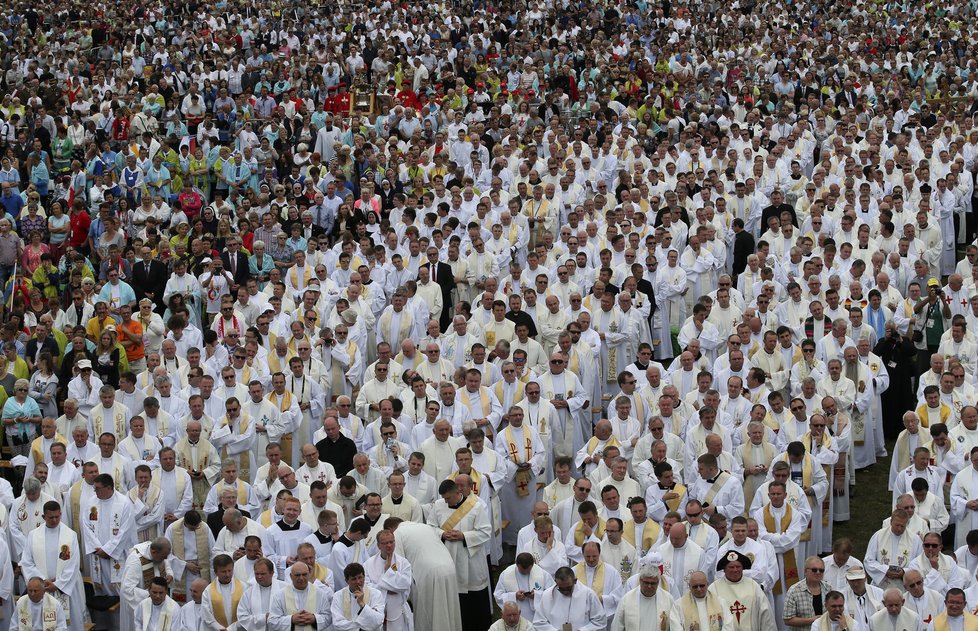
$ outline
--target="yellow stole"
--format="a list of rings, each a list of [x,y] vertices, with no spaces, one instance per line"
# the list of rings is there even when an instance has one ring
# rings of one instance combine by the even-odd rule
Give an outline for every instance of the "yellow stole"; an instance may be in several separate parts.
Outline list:
[[[472,495],[479,496],[481,485],[482,475],[474,468],[470,468],[470,472],[467,474],[470,478],[472,486]],[[460,474],[459,470],[448,475],[448,479],[455,480],[456,476]]]
[[[706,607],[709,629],[699,629],[699,611],[691,593],[685,594],[680,601],[683,613],[684,625],[680,631],[685,631],[693,629],[700,631],[721,631],[723,624],[723,612],[720,604],[716,596],[708,592],[706,596]]]
[[[665,502],[670,511],[677,511],[683,498],[686,494],[687,488],[683,485],[679,483],[675,483],[674,487],[672,490],[680,496],[676,498]]]
[[[249,449],[237,455],[234,459],[237,460],[241,475],[250,479],[251,464],[251,453]],[[240,418],[241,423],[238,434],[243,435],[249,427],[250,421],[247,415],[242,414]],[[220,427],[230,427],[230,421],[226,415],[221,419]],[[221,455],[222,459],[231,457],[226,447],[223,447]]]
[[[390,331],[393,310],[386,312],[381,315],[381,325],[380,329],[384,334],[384,339],[394,347],[399,346],[400,342],[408,337],[413,323],[413,316],[409,313],[407,309],[402,309],[400,316],[399,330],[397,331],[395,336],[393,331]],[[387,335],[388,330],[391,335]]]
[[[748,441],[743,443],[744,449],[742,453],[742,457],[745,470],[760,464],[768,466],[777,454],[773,445],[764,440],[760,446],[763,453],[764,462],[758,462],[754,460],[752,443]],[[750,475],[745,478],[744,483],[744,492],[745,498],[753,498],[754,494],[756,490],[755,485],[754,476]]]
[[[259,518],[259,521],[262,526],[267,529],[271,526],[273,522],[272,517],[272,509],[267,509],[262,512]]]
[[[591,455],[594,455],[597,446],[601,441],[596,436],[592,436],[589,440],[586,446],[586,452]],[[617,438],[612,434],[605,443],[605,447],[616,447],[621,448],[621,445]]]
[[[295,354],[294,350],[289,350],[284,358],[280,358],[275,352],[268,353],[267,357],[270,373],[281,372],[289,374],[288,362]]]
[[[647,518],[640,545],[636,543],[635,538],[636,523],[632,520],[625,521],[622,534],[624,539],[640,550],[644,553],[651,549],[659,537],[661,528],[655,521]]]
[[[783,572],[786,585],[782,585],[780,576],[773,587],[773,593],[778,594],[782,594],[799,580],[794,549],[790,549],[783,554]],[[772,514],[770,508],[770,503],[766,503],[763,509],[763,513],[764,525],[768,532],[783,534],[790,525],[792,517],[792,509],[790,504],[784,503],[785,512],[781,522],[781,527],[777,528]]]
[[[710,488],[708,490],[703,499],[704,504],[711,503],[716,496],[730,477],[731,477],[729,473],[721,471]]]
[[[488,389],[483,386],[479,388],[480,406],[480,410],[483,415],[481,418],[487,418],[491,411],[491,406],[488,395]],[[463,403],[472,411],[472,407],[467,387],[463,387],[460,391],[460,396]]]
[[[312,273],[308,264],[303,269],[302,289],[307,286],[312,277]],[[297,266],[293,266],[289,273],[290,278],[292,282],[292,287],[296,289],[300,289],[298,282]]]
[[[807,456],[803,461],[803,480],[806,486],[811,486],[811,470],[813,459],[810,454],[812,453],[812,437],[810,432],[806,432],[801,438],[801,441],[805,447]],[[821,514],[823,527],[828,526],[829,520],[829,506],[831,497],[831,493],[827,492],[823,501]],[[827,432],[823,434],[822,447],[827,449],[831,444],[831,438]],[[822,468],[828,478],[830,474],[830,467],[823,464]],[[804,472],[807,471],[807,476]],[[803,538],[802,540],[809,540]]]
[[[454,512],[441,524],[441,530],[453,530],[476,505],[480,501],[473,492]]]
[[[966,610],[963,614],[963,627],[964,631],[978,631],[978,617]],[[947,612],[945,611],[933,619],[933,631],[950,631]]]
[[[233,589],[232,587],[231,620],[227,620],[224,606],[223,597],[217,586],[217,580],[210,584],[210,593],[215,620],[223,627],[227,627],[237,622],[237,613],[238,605],[244,593],[244,584],[240,581],[236,579],[232,579]]]
[[[43,436],[39,436],[32,441],[30,449],[36,463],[42,463],[47,462],[44,456],[44,452],[42,447],[44,438]],[[66,445],[70,443],[61,435],[56,433],[54,438],[52,444],[60,442]]]
[[[603,602],[603,592],[605,577],[605,563],[599,560],[598,564],[594,569],[593,581],[589,586],[586,579],[586,564],[581,562],[574,566],[574,573],[577,581],[586,586],[590,587],[595,593],[599,600]]]
[[[290,409],[292,402],[292,393],[287,389],[285,389],[280,403],[276,403],[276,399],[277,393],[273,392],[269,393],[267,399],[276,406],[280,413],[284,414]],[[280,441],[283,457],[290,466],[292,466],[292,452],[293,434],[290,432],[282,435]]]
[[[576,546],[581,547],[585,541],[586,538],[583,532],[583,521],[578,521],[574,528],[574,541]],[[605,525],[605,521],[599,518],[597,526],[593,529],[593,534],[599,539],[604,538]]]
[[[516,405],[524,399],[524,394],[525,382],[518,379],[516,382],[516,390],[513,397],[512,405]],[[504,391],[503,387],[504,381],[499,381],[493,386],[493,390],[497,398],[501,405],[504,405]]]

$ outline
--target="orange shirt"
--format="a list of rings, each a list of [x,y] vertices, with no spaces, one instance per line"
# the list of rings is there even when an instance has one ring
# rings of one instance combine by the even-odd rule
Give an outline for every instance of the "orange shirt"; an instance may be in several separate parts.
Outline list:
[[[118,340],[126,350],[127,358],[129,362],[136,361],[143,359],[145,355],[145,349],[143,339],[143,330],[141,324],[136,320],[129,320],[128,322],[117,324]],[[124,330],[136,336],[137,340],[130,342],[129,338],[121,331]]]

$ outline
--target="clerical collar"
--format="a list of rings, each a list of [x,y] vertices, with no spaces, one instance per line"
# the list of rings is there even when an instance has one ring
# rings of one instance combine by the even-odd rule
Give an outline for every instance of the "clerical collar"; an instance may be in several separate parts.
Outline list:
[[[294,524],[290,525],[286,523],[284,519],[276,523],[282,531],[295,531],[300,529],[300,523],[297,519]]]
[[[708,478],[707,477],[706,482],[710,484],[714,484],[722,471],[717,473],[718,474],[712,478]]]
[[[400,505],[402,502],[404,497],[402,494],[402,496],[398,498],[393,498],[395,497],[391,496],[390,497],[391,502],[395,505]]]
[[[332,543],[335,541],[331,535],[325,534],[318,530],[314,533],[317,538],[321,544]]]
[[[339,537],[336,541],[336,543],[341,543],[347,547],[352,547],[355,543],[346,537],[345,533]]]
[[[458,502],[458,503],[453,505],[451,504],[447,505],[450,506],[448,507],[454,510],[461,506],[464,502],[465,500],[463,497],[463,499]]]

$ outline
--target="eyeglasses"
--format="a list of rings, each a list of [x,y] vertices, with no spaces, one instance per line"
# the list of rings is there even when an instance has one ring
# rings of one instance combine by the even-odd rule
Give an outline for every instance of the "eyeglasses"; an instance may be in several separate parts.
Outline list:
[[[809,571],[815,573],[820,573],[820,574],[825,572],[824,568],[806,568],[806,571]]]
[[[924,543],[923,546],[925,548],[939,548],[941,544],[931,543]]]

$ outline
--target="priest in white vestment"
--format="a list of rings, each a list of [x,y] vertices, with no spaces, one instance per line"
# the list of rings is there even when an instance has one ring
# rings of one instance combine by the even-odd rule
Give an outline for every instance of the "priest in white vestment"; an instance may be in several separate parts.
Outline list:
[[[65,613],[61,604],[52,596],[44,592],[44,585],[40,578],[34,578],[27,582],[27,594],[20,597],[17,601],[14,613],[17,621],[17,631],[35,631],[39,629],[54,631],[67,631]]]
[[[611,631],[638,631],[662,629],[683,629],[674,606],[675,602],[669,591],[659,586],[661,578],[659,570],[655,565],[647,564],[639,571],[639,586],[625,593],[619,601],[610,627]]]
[[[133,547],[126,558],[121,587],[120,612],[120,623],[122,631],[134,629],[132,623],[135,610],[148,596],[153,578],[161,578],[168,584],[172,583],[173,577],[172,567],[169,559],[171,546],[168,540],[160,538],[152,541],[138,544]]]
[[[720,600],[724,620],[723,625],[724,631],[759,631],[774,630],[777,626],[767,596],[757,582],[744,577],[743,571],[750,568],[750,558],[735,551],[731,551],[717,563],[717,570],[723,573],[709,586],[709,592]]]
[[[367,584],[376,588],[386,596],[385,611],[385,619],[386,631],[410,631],[413,627],[413,614],[408,603],[413,581],[412,566],[408,560],[395,552],[395,534],[383,529],[376,537],[377,554],[370,557],[363,564]]]
[[[538,631],[560,631],[564,629],[573,629],[573,631],[605,631],[607,620],[602,604],[594,591],[580,583],[571,568],[564,567],[557,570],[554,576],[555,585],[534,596],[540,599],[537,603],[533,622],[534,628]]]
[[[870,628],[874,631],[924,631],[921,619],[915,612],[905,605],[905,599],[898,588],[888,588],[884,593],[883,602],[884,608],[874,614],[870,620]]]
[[[909,517],[905,511],[897,509],[892,512],[889,526],[878,531],[872,536],[867,546],[864,562],[866,572],[872,580],[873,584],[885,589],[892,587],[898,588],[903,587],[900,569],[904,570],[909,566],[910,562],[921,554],[923,549],[921,539],[907,529]]]
[[[132,502],[124,495],[115,491],[112,476],[102,473],[94,479],[94,497],[83,498],[78,519],[84,539],[84,548],[89,560],[91,576],[97,593],[117,595],[122,581],[123,565],[126,561],[126,555],[135,543],[136,533]]]
[[[238,625],[241,631],[267,631],[269,623],[272,599],[284,588],[284,583],[276,578],[274,564],[266,558],[260,558],[254,563],[253,574],[253,581],[247,589],[239,602],[237,613],[238,617]]]
[[[49,500],[46,504],[43,513],[44,524],[27,533],[19,563],[23,580],[39,577],[44,582],[45,588],[54,587],[48,594],[56,599],[64,612],[66,624],[74,631],[83,627],[85,601],[81,570],[81,558],[78,536],[68,525],[61,523],[62,510],[57,503]],[[8,551],[8,564],[10,556]]]

